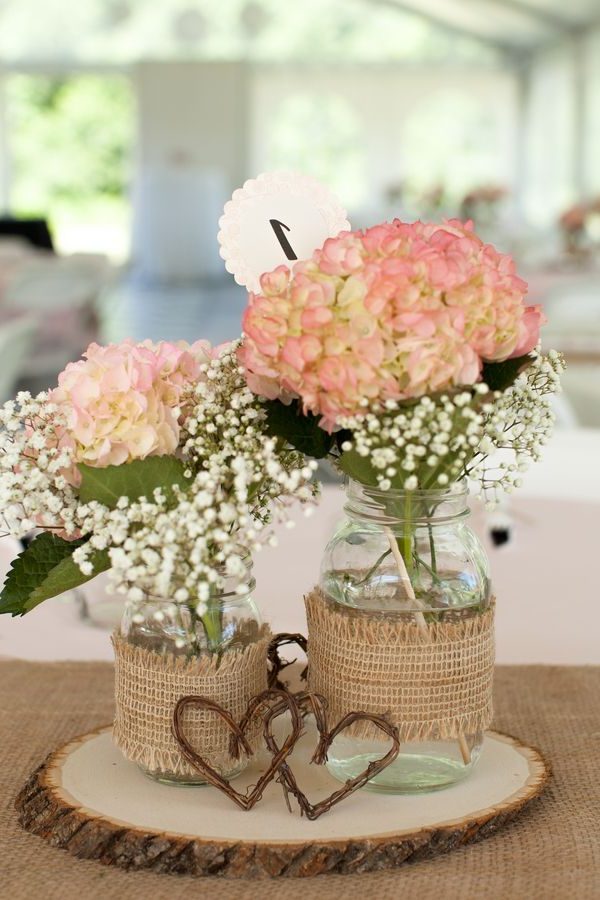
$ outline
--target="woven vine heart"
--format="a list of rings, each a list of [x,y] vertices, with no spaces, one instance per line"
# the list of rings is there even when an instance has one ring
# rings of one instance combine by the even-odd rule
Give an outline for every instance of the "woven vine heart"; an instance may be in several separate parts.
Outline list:
[[[295,776],[286,761],[287,755],[279,763],[280,780],[286,790],[293,794],[298,802],[302,812],[310,820],[316,819],[360,788],[394,761],[398,755],[400,748],[398,729],[384,717],[364,712],[351,712],[345,716],[330,730],[328,728],[324,697],[311,692],[294,695],[297,707],[313,713],[319,735],[319,741],[311,762],[321,765],[326,761],[328,751],[334,739],[354,722],[361,721],[369,721],[391,738],[392,745],[386,754],[378,760],[370,762],[363,772],[354,778],[347,780],[344,786],[317,803],[311,803],[299,787]],[[276,718],[286,711],[286,704],[278,703],[267,711],[265,718],[265,739],[268,747],[274,756],[281,752],[274,737],[272,727]]]
[[[270,668],[268,689],[250,700],[242,719],[237,723],[223,707],[206,697],[195,695],[183,696],[176,705],[173,715],[173,734],[185,759],[211,784],[225,794],[243,810],[251,809],[261,798],[267,785],[277,776],[284,789],[287,803],[289,792],[297,799],[302,813],[310,820],[314,820],[360,788],[395,760],[400,750],[398,731],[385,717],[359,711],[350,713],[343,717],[332,730],[328,729],[325,698],[311,691],[290,693],[279,680],[279,672],[289,664],[280,659],[278,647],[294,643],[306,652],[306,639],[302,635],[284,633],[275,636],[269,646],[268,659]],[[336,737],[356,721],[369,721],[391,738],[392,746],[384,756],[368,764],[364,771],[325,799],[313,805],[299,788],[296,777],[286,762],[302,733],[303,717],[309,714],[314,716],[319,738],[311,762],[321,765],[326,761],[328,750]],[[246,738],[247,730],[261,706],[267,706],[262,715],[265,742],[272,755],[271,763],[250,792],[243,794],[235,790],[190,744],[185,735],[183,716],[187,707],[212,711],[221,717],[231,731],[230,754],[237,759],[242,751],[249,757],[253,751]],[[280,748],[273,734],[273,723],[286,711],[290,712],[291,730]]]
[[[260,800],[266,788],[294,748],[302,729],[302,719],[299,708],[292,695],[283,690],[270,689],[252,698],[241,720],[238,724],[223,707],[206,697],[195,695],[184,696],[176,704],[173,715],[173,733],[183,756],[208,782],[228,796],[243,810],[249,810]],[[215,712],[225,722],[231,732],[230,750],[235,759],[239,757],[241,751],[251,756],[253,751],[246,738],[246,732],[258,709],[272,700],[276,700],[280,714],[287,709],[290,713],[292,728],[282,746],[275,749],[269,766],[249,793],[243,794],[239,792],[224,778],[194,749],[186,738],[183,717],[186,709],[192,708]]]
[[[297,660],[286,661],[282,660],[279,654],[280,647],[296,644],[304,653],[307,653],[308,642],[305,636],[299,633],[278,633],[271,640],[268,647],[267,657],[269,666],[268,684],[270,688],[276,688],[287,690],[286,685],[280,680],[279,676],[282,670],[293,664]],[[306,681],[306,678],[308,666],[306,666],[300,675],[301,680]]]

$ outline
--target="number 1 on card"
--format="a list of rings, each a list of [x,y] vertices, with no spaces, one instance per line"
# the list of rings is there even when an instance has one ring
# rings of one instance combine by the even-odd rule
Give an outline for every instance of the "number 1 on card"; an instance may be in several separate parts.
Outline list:
[[[281,221],[274,219],[270,219],[269,222],[287,259],[291,261],[299,259],[298,258],[283,231],[290,232],[290,228]]]

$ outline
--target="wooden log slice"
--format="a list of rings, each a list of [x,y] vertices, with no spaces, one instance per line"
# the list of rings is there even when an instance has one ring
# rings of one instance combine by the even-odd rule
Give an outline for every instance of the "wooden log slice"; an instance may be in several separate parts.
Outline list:
[[[28,831],[79,857],[121,867],[173,874],[214,875],[237,878],[302,877],[331,872],[353,874],[397,867],[407,861],[431,857],[494,834],[543,791],[551,771],[539,752],[512,737],[493,732],[487,733],[479,763],[469,778],[447,790],[408,796],[360,791],[314,822],[301,818],[295,806],[288,812],[279,784],[271,782],[260,805],[244,813],[211,786],[173,787],[150,781],[113,746],[109,727],[79,737],[52,754],[31,776],[16,800],[20,823]],[[337,785],[324,768],[308,764],[315,740],[309,729],[295,750],[291,761],[302,788],[312,798],[320,799]],[[234,784],[240,790],[256,781],[258,769],[253,763]]]

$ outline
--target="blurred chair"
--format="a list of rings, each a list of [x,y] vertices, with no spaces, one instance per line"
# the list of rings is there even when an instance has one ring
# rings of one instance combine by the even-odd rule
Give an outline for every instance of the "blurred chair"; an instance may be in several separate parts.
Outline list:
[[[595,428],[600,429],[600,355],[596,364],[582,364],[572,363],[568,366],[561,379],[564,393],[559,396],[567,398],[579,425],[588,428]]]
[[[578,415],[570,396],[569,397],[563,392],[556,394],[551,398],[552,408],[556,418],[556,427],[561,428],[575,428],[581,425],[585,425]]]
[[[16,384],[19,379],[30,363],[31,353],[37,328],[37,320],[31,316],[25,316],[0,324],[0,402],[3,403],[14,396]]]
[[[20,268],[30,260],[34,252],[28,243],[21,238],[7,237],[0,235],[0,305],[2,304],[4,292]]]
[[[22,238],[34,247],[47,250],[53,250],[53,243],[47,221],[41,218],[25,218],[0,217],[0,235]]]
[[[553,347],[565,353],[567,368],[561,379],[563,392],[554,399],[558,425],[562,426],[574,424],[567,418],[574,417],[578,425],[587,428],[600,428],[600,270],[591,268],[579,272],[547,274],[543,290],[534,298],[542,301],[549,325],[543,330],[543,349]]]
[[[19,269],[5,289],[2,305],[5,310],[13,313],[31,313],[39,319],[40,325],[35,350],[28,364],[26,376],[51,382],[70,360],[78,358],[98,333],[96,307],[97,297],[108,281],[110,269],[104,257],[90,254],[75,254],[68,257],[35,256]]]
[[[81,309],[93,303],[106,277],[106,262],[103,257],[97,257],[92,255],[74,254],[73,256],[63,257],[36,256],[18,271],[6,290],[4,300],[6,306],[19,310],[32,310],[42,315],[61,309]]]

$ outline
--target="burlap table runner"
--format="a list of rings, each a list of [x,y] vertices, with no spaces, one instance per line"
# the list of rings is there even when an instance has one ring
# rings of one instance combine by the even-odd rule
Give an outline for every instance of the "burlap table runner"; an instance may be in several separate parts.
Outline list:
[[[154,773],[198,778],[198,772],[183,758],[172,732],[173,709],[181,697],[193,694],[207,697],[218,703],[237,721],[241,718],[250,699],[267,689],[267,648],[272,635],[268,627],[264,626],[257,639],[242,649],[229,651],[222,656],[204,656],[193,660],[160,654],[132,645],[115,634],[112,639],[115,653],[115,687],[116,709],[113,735],[115,742],[127,758]],[[231,732],[225,722],[213,713],[189,709],[185,718],[185,734],[191,745],[214,768],[225,774],[236,766],[229,751]],[[260,722],[249,727],[247,738],[252,747],[261,736]]]
[[[309,688],[327,699],[329,722],[334,723],[353,710],[385,715],[398,727],[400,742],[455,739],[464,734],[474,734],[489,727],[492,717],[492,685],[494,661],[494,605],[483,614],[427,624],[427,638],[413,619],[371,615],[366,611],[342,608],[316,589],[305,597],[309,647]],[[346,730],[356,737],[377,740],[387,739],[369,723],[360,722]]]
[[[113,714],[113,667],[106,663],[64,663],[42,664],[5,660],[0,663],[0,745],[2,749],[0,829],[1,871],[0,896],[20,900],[179,900],[210,895],[211,900],[329,900],[365,900],[460,900],[482,897],[498,900],[598,900],[600,887],[600,667],[498,667],[495,680],[495,726],[541,748],[553,764],[554,777],[546,793],[512,824],[484,841],[437,858],[408,865],[396,871],[358,876],[329,876],[297,881],[230,882],[120,871],[92,861],[81,861],[20,830],[12,805],[17,791],[48,752],[79,734],[110,722]],[[330,815],[346,815],[344,805]]]

